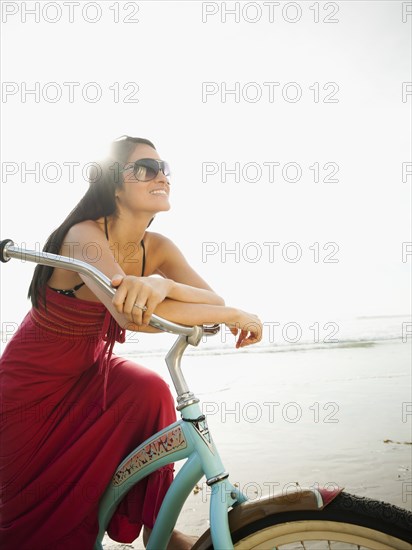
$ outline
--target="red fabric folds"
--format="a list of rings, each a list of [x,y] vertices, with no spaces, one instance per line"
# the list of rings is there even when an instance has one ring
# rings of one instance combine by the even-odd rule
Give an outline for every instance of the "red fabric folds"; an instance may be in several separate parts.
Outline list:
[[[114,318],[107,309],[102,331],[103,339],[106,343],[103,349],[100,374],[104,374],[103,410],[106,410],[107,385],[110,366],[110,359],[112,355],[115,342],[124,343],[125,339],[125,330],[121,328]]]
[[[175,406],[168,384],[154,372],[132,361],[116,356],[113,352],[114,341],[125,342],[125,333],[102,304],[68,297],[46,288],[47,311],[42,308],[30,310],[7,346],[0,361],[0,489],[0,549],[7,550],[92,550],[98,530],[97,514],[99,501],[117,466],[134,448],[148,437],[176,420]],[[164,496],[173,478],[173,465],[169,465],[148,476],[132,489],[118,507],[108,528],[109,535],[119,542],[132,542],[139,534],[143,524],[152,527]]]

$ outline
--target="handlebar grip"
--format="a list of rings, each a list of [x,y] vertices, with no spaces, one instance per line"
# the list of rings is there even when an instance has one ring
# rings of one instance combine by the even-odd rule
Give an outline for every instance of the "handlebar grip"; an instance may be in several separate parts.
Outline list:
[[[5,239],[0,242],[0,261],[4,263],[8,262],[11,258],[10,257],[6,257],[4,253],[5,251],[5,247],[9,244],[14,245],[14,244],[13,240],[9,239]]]

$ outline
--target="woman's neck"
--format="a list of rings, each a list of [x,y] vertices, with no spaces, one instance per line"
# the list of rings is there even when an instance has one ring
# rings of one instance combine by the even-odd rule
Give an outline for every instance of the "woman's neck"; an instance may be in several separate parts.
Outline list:
[[[142,215],[138,217],[130,215],[120,214],[122,215],[116,217],[112,216],[106,216],[108,237],[112,243],[117,243],[121,247],[126,247],[130,243],[140,243],[144,236],[147,226],[154,215]]]

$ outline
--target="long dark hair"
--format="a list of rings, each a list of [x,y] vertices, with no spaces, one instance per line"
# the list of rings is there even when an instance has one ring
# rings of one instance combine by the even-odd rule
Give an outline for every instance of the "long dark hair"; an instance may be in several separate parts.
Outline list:
[[[58,254],[64,239],[70,228],[76,224],[88,220],[96,220],[103,216],[108,216],[114,214],[117,208],[115,194],[116,189],[122,186],[124,182],[122,173],[117,168],[125,165],[136,144],[145,144],[155,148],[154,144],[148,139],[123,136],[112,142],[109,155],[102,162],[94,163],[96,175],[92,177],[89,172],[89,187],[85,194],[59,227],[52,232],[43,247],[43,251]],[[53,272],[53,267],[38,264],[34,271],[27,295],[31,300],[33,307],[38,308],[38,298],[41,297],[46,308],[45,287]],[[153,218],[148,225],[152,222]]]

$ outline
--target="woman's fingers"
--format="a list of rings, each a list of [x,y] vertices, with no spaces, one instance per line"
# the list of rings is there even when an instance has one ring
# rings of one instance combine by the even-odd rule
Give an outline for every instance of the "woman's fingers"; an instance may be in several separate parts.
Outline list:
[[[261,340],[257,336],[252,333],[248,336],[248,337],[243,340],[240,346],[240,347],[244,347],[258,342]]]
[[[139,325],[142,324],[142,316],[143,312],[141,308],[139,307],[140,303],[138,295],[134,292],[129,292],[126,297],[123,307],[123,312],[127,319],[132,322]]]
[[[231,325],[227,325],[229,329],[234,336],[238,336],[235,346],[237,348],[244,347],[260,341],[262,336],[262,332],[261,325],[259,321],[253,322],[246,323],[241,330],[238,323],[236,323],[236,326]]]
[[[130,314],[131,320],[134,324],[138,325],[142,325],[143,323],[143,311],[139,305],[135,303],[132,307],[132,310]]]
[[[115,308],[118,313],[123,313],[123,309],[125,300],[127,295],[127,288],[123,285],[121,285],[116,291],[116,292],[112,300],[112,302]]]
[[[238,348],[242,346],[242,342],[243,342],[248,332],[247,330],[241,329],[239,337],[236,343],[236,348]]]
[[[114,275],[111,280],[112,287],[118,287],[114,296],[112,302],[117,312],[121,314],[124,314],[128,321],[133,322],[137,324],[141,324],[141,315],[142,311],[133,307],[136,302],[137,292],[136,288],[131,288],[131,282],[121,275]]]
[[[124,276],[120,274],[117,274],[113,276],[111,280],[111,283],[113,287],[117,287],[122,281],[124,277]]]
[[[132,301],[132,311],[134,322],[141,325],[143,324],[147,324],[150,319],[150,315],[147,315],[152,294],[151,288],[145,285],[142,285],[138,293]],[[139,322],[136,321],[137,318]]]
[[[141,322],[139,324],[148,325],[152,314],[159,301],[155,299],[152,290],[148,287],[144,287],[138,295],[135,300],[135,304],[140,312],[140,316]]]
[[[161,296],[156,292],[152,292],[148,297],[146,302],[145,305],[148,309],[143,313],[143,317],[142,320],[143,324],[148,325],[151,317],[158,304],[162,301]]]
[[[257,316],[253,316],[256,318],[256,321],[252,321],[243,325],[236,343],[236,348],[244,347],[258,342],[262,339],[262,325],[260,321]],[[235,335],[237,334],[237,328],[230,327],[231,332]]]
[[[118,312],[125,315],[128,320],[138,325],[148,325],[151,317],[156,307],[165,297],[153,288],[153,285],[143,282],[132,276],[124,277],[121,275],[116,275],[112,277],[111,282],[113,287],[118,287],[114,296],[112,302]]]

